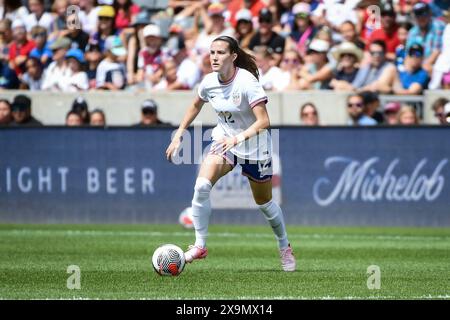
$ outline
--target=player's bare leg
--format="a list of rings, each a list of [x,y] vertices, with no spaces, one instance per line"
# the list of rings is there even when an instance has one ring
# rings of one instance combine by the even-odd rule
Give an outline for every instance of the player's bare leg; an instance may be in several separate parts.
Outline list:
[[[211,213],[210,192],[214,184],[223,176],[230,172],[233,168],[230,164],[226,163],[225,159],[219,155],[209,154],[203,162],[194,188],[194,194],[192,202],[193,221],[195,229],[196,240],[194,245],[191,245],[185,255],[186,262],[191,262],[196,259],[200,259],[205,258],[207,254],[206,243],[208,232],[209,218]]]
[[[282,267],[284,271],[295,271],[296,263],[287,235],[283,214],[281,208],[272,199],[272,182],[270,181],[260,183],[249,180],[255,202],[258,204],[260,209],[272,228],[279,245],[280,255]]]

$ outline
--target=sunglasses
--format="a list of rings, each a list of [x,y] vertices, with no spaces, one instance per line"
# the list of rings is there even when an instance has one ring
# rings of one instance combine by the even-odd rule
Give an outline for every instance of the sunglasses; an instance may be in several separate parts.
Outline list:
[[[423,53],[420,51],[410,51],[409,54],[409,56],[413,57],[417,57],[419,58],[423,57]]]
[[[370,54],[373,56],[383,56],[384,54],[384,52],[382,51],[370,51]]]
[[[428,17],[429,15],[429,11],[427,10],[416,10],[418,11],[413,11],[414,14],[416,18],[421,18]]]
[[[363,103],[348,103],[347,105],[349,108],[354,107],[362,108],[363,107]]]
[[[350,57],[355,58],[357,57],[353,54],[349,53],[342,53],[340,57],[342,58],[343,57]]]
[[[306,13],[299,13],[295,15],[295,18],[300,18],[305,19],[309,17],[310,16]]]
[[[46,37],[47,34],[45,33],[35,33],[37,34],[33,34],[32,37],[33,38],[42,37]]]
[[[297,59],[283,59],[283,62],[286,63],[298,64],[299,62],[299,60]]]
[[[11,110],[13,112],[24,112],[28,109],[25,107],[21,107],[22,106],[18,107],[12,107]]]

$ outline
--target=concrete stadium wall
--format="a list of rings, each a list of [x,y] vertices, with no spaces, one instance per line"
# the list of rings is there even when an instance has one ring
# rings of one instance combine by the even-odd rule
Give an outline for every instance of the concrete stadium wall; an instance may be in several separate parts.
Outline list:
[[[88,102],[90,110],[100,108],[105,111],[108,125],[122,125],[127,126],[139,122],[140,116],[140,104],[146,99],[152,97],[159,105],[159,118],[175,125],[179,123],[183,116],[186,108],[191,102],[195,95],[195,91],[181,92],[173,92],[137,93],[124,91],[118,92],[102,91],[77,94],[67,93],[10,91],[3,91],[1,97],[12,100],[15,95],[22,93],[29,95],[33,100],[32,111],[35,117],[47,125],[63,125],[66,114],[69,110],[73,100],[78,96],[83,96]],[[321,123],[325,125],[346,125],[347,117],[345,104],[348,93],[337,93],[330,91],[303,91],[301,92],[288,92],[280,93],[268,92],[269,101],[268,109],[272,125],[294,125],[299,124],[299,107],[306,102],[313,102],[318,108]],[[425,106],[423,124],[435,124],[436,120],[431,109],[431,104],[438,98],[443,96],[450,99],[450,91],[427,91],[424,96]],[[208,103],[202,111],[194,124],[215,125],[217,116]]]

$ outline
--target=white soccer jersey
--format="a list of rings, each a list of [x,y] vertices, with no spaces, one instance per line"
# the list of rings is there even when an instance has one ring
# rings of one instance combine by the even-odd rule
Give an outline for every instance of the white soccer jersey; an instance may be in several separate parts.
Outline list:
[[[212,138],[215,142],[223,137],[233,137],[249,128],[256,120],[256,118],[251,109],[261,102],[267,102],[268,99],[264,90],[256,78],[249,71],[240,68],[236,68],[236,72],[230,80],[224,83],[219,80],[218,73],[214,72],[206,75],[200,84],[198,90],[198,94],[201,99],[206,102],[210,102],[218,115],[218,123],[212,133]],[[238,157],[243,159],[254,160],[265,160],[271,157],[271,140],[268,132],[265,130],[259,134],[233,147],[230,151]]]

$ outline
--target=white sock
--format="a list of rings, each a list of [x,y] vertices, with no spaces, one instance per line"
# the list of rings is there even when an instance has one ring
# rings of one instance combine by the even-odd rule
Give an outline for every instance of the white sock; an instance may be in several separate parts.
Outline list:
[[[266,219],[268,221],[272,228],[276,238],[278,241],[279,248],[282,249],[287,248],[289,244],[283,215],[281,208],[272,200],[271,200],[265,204],[259,206],[259,207]]]
[[[209,217],[211,213],[210,192],[212,188],[212,183],[207,179],[202,177],[198,177],[194,189],[194,194],[192,202],[193,222],[195,229],[195,235],[196,237],[195,246],[206,247],[206,242],[208,234]]]

